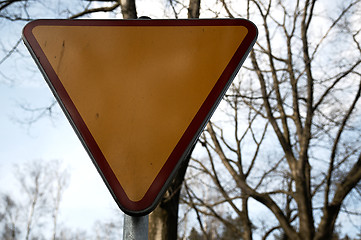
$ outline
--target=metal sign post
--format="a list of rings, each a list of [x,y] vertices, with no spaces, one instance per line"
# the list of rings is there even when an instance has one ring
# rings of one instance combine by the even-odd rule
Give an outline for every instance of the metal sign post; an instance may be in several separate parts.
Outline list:
[[[148,225],[149,221],[148,219],[148,215],[137,217],[124,214],[123,235],[123,240],[147,240],[148,238]]]

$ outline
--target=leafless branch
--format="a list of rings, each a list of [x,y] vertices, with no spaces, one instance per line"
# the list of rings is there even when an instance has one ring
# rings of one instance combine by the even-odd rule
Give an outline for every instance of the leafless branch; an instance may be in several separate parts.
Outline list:
[[[118,2],[108,7],[101,7],[97,8],[85,9],[85,10],[81,12],[71,16],[69,19],[75,19],[92,13],[101,12],[111,12],[120,7],[120,4]]]

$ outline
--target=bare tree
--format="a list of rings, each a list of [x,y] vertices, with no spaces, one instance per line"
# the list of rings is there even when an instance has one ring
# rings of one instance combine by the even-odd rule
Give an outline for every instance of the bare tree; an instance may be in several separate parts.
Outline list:
[[[0,211],[0,222],[2,225],[1,238],[5,240],[16,240],[18,235],[19,235],[20,230],[18,228],[18,223],[19,213],[20,209],[18,207],[16,202],[9,196],[3,193],[1,201],[3,203],[0,205],[2,209]]]
[[[52,221],[53,224],[52,229],[53,227],[52,234],[52,240],[56,240],[58,235],[58,220],[60,208],[61,201],[65,190],[68,186],[70,178],[70,174],[67,169],[63,169],[62,166],[61,162],[55,160],[50,163],[50,174],[53,178],[50,190],[51,195],[51,200],[50,205]]]
[[[232,10],[232,4],[222,1],[222,11],[230,17],[246,17],[254,20],[259,27],[259,39],[238,81],[234,83],[225,98],[224,115],[222,119],[208,124],[199,148],[203,148],[204,154],[194,159],[191,166],[212,182],[211,187],[218,190],[219,201],[207,202],[195,186],[192,196],[184,199],[189,206],[207,207],[202,216],[212,215],[225,225],[231,224],[224,216],[217,213],[217,206],[226,206],[242,219],[243,239],[253,239],[254,229],[261,228],[261,222],[250,214],[250,199],[263,205],[269,212],[265,217],[274,218],[276,222],[267,225],[267,229],[261,231],[264,239],[268,238],[276,230],[283,232],[287,239],[331,239],[339,216],[346,214],[348,206],[356,211],[347,211],[360,217],[360,212],[357,208],[357,202],[346,202],[350,196],[360,200],[359,184],[361,177],[360,126],[359,128],[361,83],[360,78],[361,49],[360,44],[360,26],[352,21],[359,20],[361,6],[360,1],[337,2],[331,11],[324,11],[327,7],[315,1],[245,1],[243,15]]]
[[[19,192],[13,191],[11,195],[4,193],[1,202],[2,209],[0,211],[3,218],[1,222],[3,227],[2,234],[4,239],[17,239],[21,238],[28,239],[43,237],[46,232],[40,229],[47,226],[47,224],[52,222],[52,230],[49,239],[57,239],[58,231],[57,227],[58,223],[58,217],[61,199],[68,182],[69,178],[67,170],[63,169],[59,161],[44,162],[45,161],[32,161],[17,167],[14,176],[19,184]]]
[[[41,222],[46,215],[49,209],[47,209],[48,203],[48,193],[50,190],[50,185],[51,179],[46,167],[39,161],[35,161],[22,166],[17,168],[17,174],[19,177],[19,181],[22,192],[25,196],[24,197],[24,208],[26,215],[25,238],[26,240],[30,239],[36,224],[41,224]]]

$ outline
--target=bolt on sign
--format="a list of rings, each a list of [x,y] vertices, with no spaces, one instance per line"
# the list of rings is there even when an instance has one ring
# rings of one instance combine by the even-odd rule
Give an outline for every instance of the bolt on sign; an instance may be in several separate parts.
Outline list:
[[[146,215],[154,209],[198,138],[201,132],[231,83],[255,42],[257,35],[257,30],[253,23],[243,19],[205,19],[203,20],[36,20],[26,25],[23,31],[23,39],[31,54],[38,65],[47,82],[118,205],[125,213],[135,216]]]

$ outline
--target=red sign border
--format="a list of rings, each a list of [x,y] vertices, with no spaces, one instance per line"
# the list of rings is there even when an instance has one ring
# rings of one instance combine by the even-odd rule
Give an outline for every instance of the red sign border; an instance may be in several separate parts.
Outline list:
[[[46,19],[42,20],[36,20],[29,23],[23,28],[23,39],[37,64],[71,124],[77,134],[118,205],[124,212],[130,215],[137,216],[145,215],[151,212],[157,205],[172,180],[198,138],[209,119],[218,105],[253,46],[256,40],[258,33],[256,26],[250,21],[243,19],[195,19],[173,20],[79,20]],[[37,26],[175,26],[243,26],[247,28],[248,32],[229,63],[185,132],[160,171],[143,198],[139,201],[133,201],[128,198],[91,134],[72,101],[34,36],[31,31]]]

